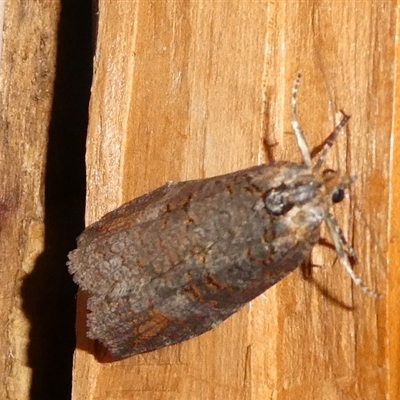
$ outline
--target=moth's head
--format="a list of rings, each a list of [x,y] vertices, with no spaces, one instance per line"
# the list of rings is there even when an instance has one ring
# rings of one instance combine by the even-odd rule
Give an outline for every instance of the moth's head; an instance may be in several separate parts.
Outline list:
[[[328,153],[340,133],[351,118],[342,111],[342,119],[325,141],[325,143],[314,166],[312,166],[311,153],[298,119],[297,112],[297,95],[301,74],[299,74],[294,84],[292,92],[292,119],[291,123],[297,142],[298,146],[303,158],[303,164],[312,170],[313,175],[322,177],[323,186],[326,192],[325,201],[328,201],[330,206],[343,200],[346,196],[346,190],[356,178],[352,176],[341,175],[337,172],[330,169],[322,170],[324,164]],[[373,290],[369,289],[356,274],[351,267],[348,255],[352,258],[356,259],[354,250],[347,242],[337,221],[332,213],[328,211],[324,218],[327,225],[340,262],[344,267],[356,285],[360,287],[364,292],[371,296],[379,298],[381,295]]]
[[[349,257],[355,262],[357,262],[357,257],[356,253],[352,247],[346,240],[340,227],[333,213],[329,211],[324,219],[326,223],[340,262],[352,279],[355,284],[361,288],[361,290],[370,296],[377,298],[383,297],[382,295],[366,286],[358,275],[354,271],[349,261]],[[326,193],[325,200],[330,202],[330,206],[340,202],[347,197],[349,186],[356,180],[356,176],[344,175],[340,174],[339,172],[331,169],[326,169],[319,173],[322,179],[324,188]],[[314,173],[318,174],[318,171],[321,167],[325,158],[325,154],[322,154],[313,170]]]

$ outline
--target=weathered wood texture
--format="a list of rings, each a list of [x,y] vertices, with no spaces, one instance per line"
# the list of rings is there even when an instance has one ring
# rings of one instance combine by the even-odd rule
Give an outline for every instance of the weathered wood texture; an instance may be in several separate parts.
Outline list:
[[[0,21],[4,5],[4,26],[0,26],[2,47],[0,70],[0,125],[1,129],[0,152],[0,246],[2,253],[0,259],[0,378],[0,399],[17,400],[70,399],[72,359],[74,345],[75,289],[65,266],[68,251],[74,246],[76,236],[83,227],[84,169],[84,150],[87,125],[87,109],[92,66],[90,29],[91,5],[74,5],[71,11],[71,1],[44,0],[40,1],[8,1],[0,3]],[[86,25],[81,22],[87,17]]]
[[[41,254],[44,248],[44,222],[43,203],[47,137],[50,120],[50,111],[52,100],[55,65],[57,18],[51,19],[51,13],[57,17],[59,10],[59,5],[56,1],[42,14],[43,8],[37,4],[29,3],[22,10],[19,4],[10,1],[6,3],[2,42],[0,103],[1,115],[0,175],[1,183],[0,206],[0,247],[3,253],[0,258],[1,292],[0,323],[1,327],[0,342],[0,374],[2,382],[0,386],[0,399],[28,399],[31,382],[31,372],[27,351],[29,343],[30,325],[23,311],[23,302],[20,292],[24,277],[33,271],[37,257]]]
[[[112,364],[100,364],[87,350],[93,346],[84,339],[84,315],[80,317],[78,325],[78,348],[75,360],[74,399],[267,399],[311,399],[387,398],[397,389],[391,374],[392,349],[399,332],[392,332],[387,305],[395,300],[388,288],[386,259],[390,192],[395,60],[395,2],[389,2],[215,2],[101,1],[87,152],[88,181],[87,224],[121,203],[170,181],[205,177],[240,169],[272,158],[298,160],[299,155],[290,132],[290,91],[295,74],[301,70],[303,74],[299,104],[301,120],[311,145],[320,144],[334,124],[334,112],[341,108],[353,115],[346,136],[341,137],[336,156],[331,158],[332,165],[358,176],[349,203],[337,207],[342,227],[360,256],[360,265],[356,267],[369,285],[387,293],[386,300],[379,301],[366,297],[350,280],[336,261],[332,250],[320,247],[314,252],[313,262],[324,267],[312,270],[312,280],[305,280],[300,269],[215,330],[186,343]]]
[[[111,364],[97,363],[93,344],[85,340],[84,303],[79,303],[78,346],[75,357],[73,399],[175,399],[399,399],[399,322],[398,313],[400,257],[398,252],[400,192],[399,149],[395,135],[398,131],[398,74],[396,62],[396,2],[369,1],[327,2],[209,1],[100,1],[100,5],[96,58],[87,147],[87,224],[115,207],[170,180],[176,181],[217,175],[273,159],[301,160],[290,130],[290,90],[297,71],[303,72],[299,103],[301,121],[311,146],[319,145],[333,127],[335,111],[342,108],[352,116],[346,136],[342,136],[329,162],[335,167],[359,176],[351,192],[351,200],[335,207],[345,233],[359,254],[360,264],[355,268],[369,285],[387,294],[381,302],[365,296],[342,270],[331,249],[320,246],[313,252],[313,263],[323,266],[312,270],[312,279],[305,279],[300,269],[213,331],[183,344]],[[0,398],[27,399],[32,377],[26,350],[31,337],[20,294],[24,274],[42,271],[43,280],[48,270],[38,270],[37,256],[47,247],[54,245],[54,236],[45,233],[43,206],[47,137],[52,103],[58,6],[56,1],[20,3],[9,1],[6,8],[1,71],[2,146],[0,164],[3,187],[0,205],[1,229],[1,321],[0,349],[2,353]],[[29,290],[42,298],[42,303],[25,304],[25,313],[51,303],[37,284]]]
[[[392,2],[295,2],[241,1],[217,2],[101,1],[87,152],[88,182],[87,223],[93,222],[107,211],[166,182],[205,177],[232,171],[272,159],[300,160],[290,129],[290,92],[296,72],[303,71],[299,103],[301,121],[311,146],[320,144],[334,125],[334,113],[341,108],[353,115],[346,134],[340,138],[337,154],[329,159],[333,166],[359,176],[353,188],[350,201],[337,207],[343,230],[360,255],[358,271],[369,285],[386,293],[386,300],[378,301],[367,297],[355,287],[336,261],[332,249],[320,247],[315,250],[313,262],[324,267],[312,269],[312,280],[305,280],[300,269],[215,330],[186,343],[112,364],[100,364],[87,350],[93,346],[84,339],[84,304],[80,304],[81,315],[77,326],[79,338],[75,360],[74,399],[302,399],[384,399],[397,390],[396,371],[390,369],[396,358],[391,352],[398,340],[398,332],[392,332],[388,303],[397,301],[388,289],[386,255],[389,243],[388,234],[394,89],[396,3]]]

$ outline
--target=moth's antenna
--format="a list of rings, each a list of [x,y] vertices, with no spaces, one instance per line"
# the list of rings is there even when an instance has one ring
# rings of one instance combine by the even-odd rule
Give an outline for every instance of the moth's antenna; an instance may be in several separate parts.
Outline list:
[[[357,256],[353,248],[347,242],[338,223],[333,214],[329,213],[324,217],[340,262],[356,285],[360,287],[363,292],[370,296],[381,299],[383,295],[367,287],[360,278],[354,271],[351,266],[348,255],[357,261]],[[299,73],[294,83],[292,91],[292,118],[291,122],[292,128],[296,137],[297,143],[303,157],[304,164],[311,168],[311,156],[309,147],[306,141],[304,133],[298,121],[297,108],[297,96],[302,73]],[[351,118],[342,111],[341,111],[343,118],[328,137],[322,149],[319,157],[313,169],[316,172],[320,170],[326,159],[328,153],[343,128]],[[341,186],[347,187],[354,181],[354,177],[349,176],[341,178]],[[334,200],[332,202],[338,202]]]
[[[350,118],[350,116],[345,114],[343,111],[341,111],[343,118],[335,128],[333,132],[329,135],[327,140],[321,151],[320,155],[313,169],[315,171],[319,170],[321,168],[325,161],[328,153],[330,149],[333,145],[337,137],[341,131],[344,126],[346,125]]]
[[[298,121],[297,110],[297,98],[298,90],[301,78],[301,73],[299,73],[294,83],[292,91],[292,118],[291,122],[292,128],[296,137],[297,143],[300,150],[302,154],[304,162],[307,166],[311,167],[311,157],[309,147],[307,144],[304,133]]]
[[[301,73],[299,73],[294,83],[292,91],[292,116],[291,125],[297,140],[298,146],[302,154],[304,162],[307,166],[311,166],[311,156],[309,147],[306,141],[304,133],[302,129],[298,120],[297,109],[297,99],[298,91],[301,79]],[[322,150],[318,160],[316,164],[313,169],[315,171],[319,170],[325,162],[327,155],[330,149],[333,145],[337,137],[350,118],[350,116],[341,111],[343,117],[342,119],[329,136]]]

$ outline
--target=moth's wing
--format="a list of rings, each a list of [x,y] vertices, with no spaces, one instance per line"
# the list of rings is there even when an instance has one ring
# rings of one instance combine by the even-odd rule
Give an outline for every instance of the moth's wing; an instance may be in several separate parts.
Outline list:
[[[143,231],[155,229],[152,223],[163,218],[163,215],[173,213],[177,215],[173,223],[180,223],[179,218],[183,214],[188,201],[201,206],[204,200],[212,197],[226,190],[226,184],[235,185],[235,180],[249,176],[249,180],[256,176],[262,176],[267,180],[272,180],[274,169],[267,165],[262,165],[233,173],[212,178],[175,183],[169,183],[149,193],[134,199],[102,217],[100,220],[87,227],[79,237],[77,249],[69,253],[69,272],[74,275],[73,279],[81,288],[91,293],[106,294],[108,290],[113,290],[113,280],[118,281],[124,278],[118,274],[122,263],[126,265],[129,261],[129,251],[126,247],[126,242],[131,241],[130,248],[135,252],[135,247],[152,246],[150,236],[150,242],[143,243]],[[109,265],[103,256],[109,253],[117,254],[124,252],[124,258],[119,265],[114,259]],[[128,267],[135,268],[135,264]],[[127,235],[131,236],[128,241]],[[148,258],[145,263],[149,262]]]
[[[159,219],[167,209],[168,204],[176,202],[178,197],[182,196],[182,190],[189,186],[191,190],[198,190],[197,186],[201,185],[201,180],[175,183],[169,183],[147,194],[143,195],[128,202],[103,216],[100,220],[87,227],[78,238],[78,244],[77,248],[69,253],[69,272],[74,275],[74,281],[79,285],[81,289],[96,293],[100,287],[104,287],[109,288],[112,283],[112,278],[105,276],[100,276],[95,272],[99,264],[97,260],[101,254],[111,251],[117,252],[118,244],[118,238],[131,229],[142,224],[150,223],[155,220]],[[103,282],[103,280],[109,280],[108,284]],[[140,246],[140,241],[138,241],[138,246]]]
[[[186,188],[190,187],[190,190],[194,191],[198,190],[198,186],[201,186],[202,182],[201,180],[193,181],[179,182],[177,183],[171,182],[149,193],[145,194],[130,201],[103,216],[100,220],[87,227],[78,239],[78,246],[84,245],[94,237],[98,237],[103,232],[112,232],[127,229],[136,225],[159,218],[166,210],[167,204],[176,202],[183,192],[187,192]]]
[[[295,269],[300,262],[307,257],[314,243],[304,242],[295,246],[292,251],[277,262],[270,261],[268,277],[263,279],[263,288],[258,287],[252,281],[244,282],[241,290],[233,289],[234,301],[229,294],[229,288],[218,287],[219,294],[211,302],[207,298],[204,288],[199,287],[198,293],[190,293],[190,285],[184,286],[175,299],[168,296],[157,300],[156,293],[152,292],[150,287],[146,289],[155,303],[150,305],[143,299],[143,304],[148,306],[137,312],[136,296],[132,297],[127,295],[112,299],[94,295],[90,298],[88,306],[91,311],[88,317],[89,336],[102,342],[111,352],[114,356],[120,358],[151,351],[173,344],[182,342],[211,330],[240,309],[249,301],[262,293]],[[254,260],[254,264],[248,266],[256,268],[258,263],[264,260]],[[315,241],[319,237],[319,233],[314,231]],[[216,281],[211,284],[222,284],[222,281]],[[170,277],[166,276],[164,280],[169,281]]]
[[[222,190],[226,190],[226,181],[233,185],[237,179],[262,180],[273,184],[274,182],[276,168],[286,166],[286,174],[290,174],[292,164],[280,162],[273,165],[265,164],[232,173],[210,178],[180,182],[171,182],[147,194],[143,195],[128,202],[103,216],[100,220],[87,227],[83,233],[78,237],[78,247],[86,246],[93,239],[100,237],[103,232],[108,233],[121,231],[137,225],[158,219],[167,211],[172,208],[183,207],[189,196],[197,202],[201,202],[204,198],[208,198]]]
[[[88,323],[90,337],[101,340],[116,356],[122,357],[151,350],[188,339],[212,328],[294,269],[308,253],[315,240],[304,238],[302,244],[281,237],[277,246],[273,245],[275,230],[274,223],[264,207],[258,205],[268,186],[279,186],[282,180],[286,182],[297,173],[292,164],[284,164],[278,169],[264,165],[224,176],[163,186],[155,191],[132,201],[109,214],[85,230],[79,239],[78,249],[70,254],[70,270],[79,286],[90,293]],[[277,251],[285,253],[291,249],[288,259],[284,253],[277,263]]]

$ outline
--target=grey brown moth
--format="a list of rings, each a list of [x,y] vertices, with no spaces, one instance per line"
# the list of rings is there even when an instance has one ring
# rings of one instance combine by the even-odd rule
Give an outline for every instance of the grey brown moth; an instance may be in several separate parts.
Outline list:
[[[108,214],[84,230],[78,240],[78,248],[69,254],[69,270],[78,286],[89,294],[87,324],[89,338],[100,340],[116,358],[121,358],[153,350],[190,339],[215,327],[253,299],[278,282],[305,260],[320,237],[320,226],[325,220],[339,259],[354,281],[366,293],[378,297],[377,293],[367,288],[351,268],[348,255],[355,257],[354,251],[347,243],[332,212],[332,206],[341,201],[354,178],[323,167],[327,154],[350,117],[342,113],[342,119],[328,138],[314,166],[311,162],[310,151],[297,118],[296,105],[300,74],[294,85],[292,96],[292,126],[304,162],[300,164],[284,161],[261,165],[220,176],[198,180],[168,184],[129,202]]]

